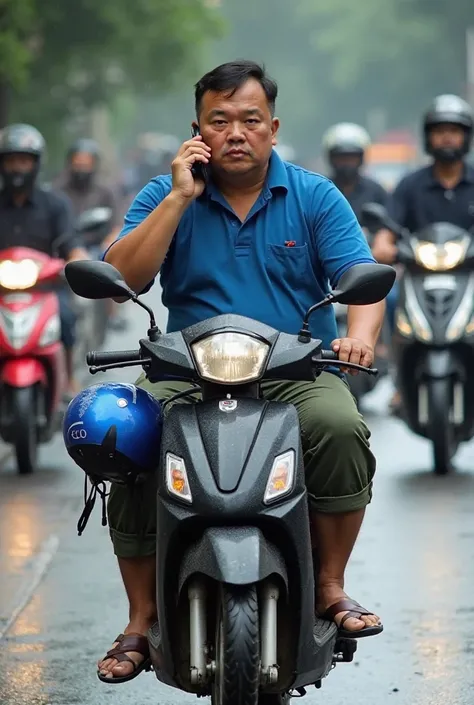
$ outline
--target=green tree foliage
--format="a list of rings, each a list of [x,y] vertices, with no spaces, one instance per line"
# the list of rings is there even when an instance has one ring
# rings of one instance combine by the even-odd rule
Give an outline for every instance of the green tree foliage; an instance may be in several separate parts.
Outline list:
[[[312,0],[300,0],[298,12],[301,22],[310,29],[310,37],[312,45],[328,66],[330,77],[335,88],[350,100],[367,104],[387,106],[393,124],[406,124],[416,117],[435,94],[442,92],[465,94],[465,30],[470,23],[474,24],[474,12],[472,0],[400,0],[333,0],[329,3]]]
[[[33,122],[53,138],[66,117],[101,103],[112,101],[118,92],[127,91],[142,95],[166,91],[196,64],[205,41],[220,31],[219,14],[203,0],[99,0],[0,0],[0,88],[3,92],[0,102],[5,104],[6,86],[11,97],[11,109],[0,111],[0,119],[18,119]]]

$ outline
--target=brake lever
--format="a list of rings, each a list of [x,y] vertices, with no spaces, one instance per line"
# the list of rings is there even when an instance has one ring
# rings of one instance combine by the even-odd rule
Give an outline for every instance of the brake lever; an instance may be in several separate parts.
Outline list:
[[[370,368],[354,363],[347,362],[339,360],[335,360],[317,359],[317,364],[321,366],[330,366],[342,368],[343,367],[350,369],[354,369],[367,374],[375,376],[378,375],[379,371],[377,368]]]
[[[95,375],[96,373],[106,371],[112,369],[124,368],[129,367],[141,365],[150,364],[151,362],[151,358],[144,358],[138,361],[126,361],[119,363],[115,364],[111,364],[96,366],[90,366],[89,369],[90,374]]]

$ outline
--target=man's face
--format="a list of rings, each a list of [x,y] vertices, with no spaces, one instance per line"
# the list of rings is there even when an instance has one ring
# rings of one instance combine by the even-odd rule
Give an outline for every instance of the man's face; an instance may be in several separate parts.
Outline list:
[[[352,154],[336,154],[332,157],[331,161],[332,165],[335,169],[351,169],[357,171],[361,166],[362,160],[360,156],[356,154]]]
[[[35,169],[36,160],[34,156],[27,154],[9,154],[3,156],[2,160],[3,162],[3,168],[6,173],[21,173],[26,174],[31,172]]]
[[[458,150],[462,149],[464,143],[465,135],[464,129],[458,125],[445,123],[443,124],[436,125],[430,128],[429,135],[430,142],[433,149],[449,149]]]
[[[92,154],[85,152],[77,152],[71,156],[70,163],[70,169],[74,172],[90,173],[94,171],[95,167],[95,158]]]
[[[226,94],[209,91],[203,95],[199,119],[203,140],[212,150],[211,164],[214,169],[236,176],[244,175],[267,164],[274,144],[279,125],[278,119],[272,117],[264,90],[257,80],[251,78],[230,97]]]

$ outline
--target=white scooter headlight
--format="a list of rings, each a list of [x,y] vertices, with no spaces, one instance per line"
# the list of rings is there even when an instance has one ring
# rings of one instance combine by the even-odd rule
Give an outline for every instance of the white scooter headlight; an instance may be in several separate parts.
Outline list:
[[[211,335],[191,345],[192,351],[194,355],[198,372],[202,379],[223,384],[242,384],[258,380],[262,373],[270,348],[269,344],[245,334],[232,332],[225,332]]]
[[[26,259],[19,261],[3,260],[0,264],[0,286],[5,289],[16,290],[22,290],[30,288],[36,284],[40,268],[37,262],[31,259]]]

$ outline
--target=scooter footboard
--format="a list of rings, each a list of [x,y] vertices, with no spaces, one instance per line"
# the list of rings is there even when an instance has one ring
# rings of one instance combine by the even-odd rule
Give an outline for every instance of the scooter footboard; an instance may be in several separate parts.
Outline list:
[[[214,527],[206,530],[198,542],[189,547],[184,556],[180,571],[179,588],[179,593],[190,576],[200,573],[218,582],[239,585],[258,583],[273,574],[277,574],[284,582],[288,590],[288,578],[285,562],[279,550],[267,540],[261,530],[256,527]]]

